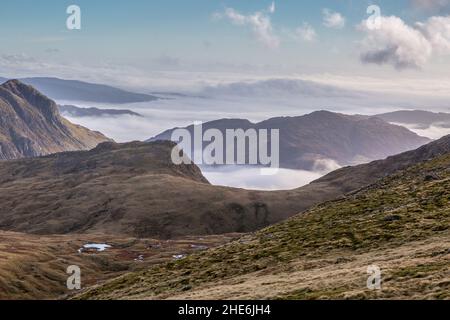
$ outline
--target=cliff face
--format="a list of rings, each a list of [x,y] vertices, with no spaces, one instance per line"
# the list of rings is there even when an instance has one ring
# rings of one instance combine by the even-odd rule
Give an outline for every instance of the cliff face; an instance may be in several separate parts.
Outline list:
[[[32,87],[24,84],[17,80],[10,80],[0,86],[0,160],[39,156],[59,152],[91,149],[103,142],[110,140],[102,134],[71,123],[67,120],[60,116],[56,103],[48,98]]]

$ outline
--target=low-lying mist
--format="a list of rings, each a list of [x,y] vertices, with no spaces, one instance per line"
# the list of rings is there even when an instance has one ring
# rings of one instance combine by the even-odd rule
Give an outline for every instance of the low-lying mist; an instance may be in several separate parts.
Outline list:
[[[261,169],[257,167],[247,166],[234,166],[218,167],[214,168],[201,166],[202,172],[209,182],[215,185],[255,190],[273,191],[274,190],[290,190],[304,186],[321,177],[325,174],[323,171],[307,171],[301,170],[279,169],[277,173],[273,175],[261,175]]]
[[[239,83],[229,86],[206,87],[202,90],[181,95],[160,94],[163,99],[151,102],[120,105],[67,101],[57,101],[61,104],[70,104],[82,107],[92,107],[114,109],[128,109],[144,116],[142,117],[129,116],[87,117],[80,118],[68,117],[70,121],[101,132],[118,142],[126,142],[136,140],[146,140],[174,127],[184,127],[198,121],[205,122],[225,118],[234,119],[238,118],[258,122],[274,117],[287,116],[299,116],[319,110],[325,110],[348,114],[359,114],[372,115],[407,108],[420,108],[425,102],[429,106],[435,103],[435,110],[449,111],[439,107],[442,102],[427,99],[411,99],[397,95],[389,95],[336,89],[328,96],[326,86],[316,86],[310,83],[306,86],[301,82],[272,81],[259,83],[255,85],[244,85]],[[319,165],[315,171],[302,171],[282,169],[275,176],[261,176],[258,167],[227,167],[202,169],[206,177],[213,184],[251,189],[266,190],[293,189],[304,185],[339,167],[337,165],[327,166]],[[435,139],[450,133],[450,128],[435,126],[425,129],[403,125],[420,135]],[[298,86],[305,86],[300,95],[294,94],[299,90]],[[262,90],[266,93],[264,97],[260,96]]]
[[[450,134],[450,127],[445,127],[449,125],[447,124],[442,124],[436,123],[426,128],[423,128],[419,126],[409,124],[395,123],[394,124],[398,125],[403,126],[414,132],[419,135],[425,137],[435,140],[442,138],[442,137]]]

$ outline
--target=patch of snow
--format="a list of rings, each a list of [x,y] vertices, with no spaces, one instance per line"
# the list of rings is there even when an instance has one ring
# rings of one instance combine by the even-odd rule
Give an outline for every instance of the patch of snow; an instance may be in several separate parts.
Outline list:
[[[92,243],[88,244],[82,245],[84,246],[77,251],[80,253],[82,253],[84,250],[89,249],[94,249],[98,251],[99,252],[105,251],[106,249],[111,248],[111,246],[106,244],[101,244]]]

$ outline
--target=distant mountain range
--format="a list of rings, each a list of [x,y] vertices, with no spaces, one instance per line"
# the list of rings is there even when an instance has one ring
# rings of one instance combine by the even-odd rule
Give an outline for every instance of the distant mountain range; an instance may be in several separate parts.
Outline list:
[[[34,157],[59,152],[90,149],[102,142],[110,140],[99,132],[91,131],[83,127],[71,123],[59,115],[57,104],[32,87],[17,80],[12,80],[0,85],[0,159],[13,159],[25,157]]]
[[[48,77],[36,77],[32,78],[28,78],[18,79],[25,84],[31,85],[44,94],[54,100],[83,101],[90,102],[119,104],[145,102],[154,101],[160,99],[156,96],[147,94],[135,93],[113,87],[107,85],[97,84],[74,80],[66,80]],[[0,83],[8,80],[4,78],[0,78]]]
[[[414,149],[432,140],[421,137],[403,127],[390,124],[376,117],[353,116],[323,111],[318,111],[305,116],[273,118],[259,123],[252,123],[248,120],[236,119],[224,119],[203,123],[203,131],[213,128],[220,130],[223,134],[228,129],[241,129],[245,130],[252,129],[280,129],[280,160],[282,168],[313,170],[320,169],[330,160],[337,162],[341,166],[352,165],[388,157],[405,151]],[[176,128],[166,131],[150,139],[149,141],[170,140],[173,132]],[[194,126],[187,127],[193,138]],[[193,148],[190,154],[194,154]]]
[[[133,116],[142,117],[140,114],[126,109],[103,109],[92,107],[88,108],[84,108],[71,105],[60,105],[59,108],[60,111],[63,116],[76,117],[95,117],[114,116],[129,115]]]
[[[437,125],[446,128],[450,128],[450,113],[436,113],[427,111],[419,110],[402,110],[393,112],[376,115],[379,118],[391,123],[396,123],[409,125],[413,125],[420,129],[426,129],[433,125]]]

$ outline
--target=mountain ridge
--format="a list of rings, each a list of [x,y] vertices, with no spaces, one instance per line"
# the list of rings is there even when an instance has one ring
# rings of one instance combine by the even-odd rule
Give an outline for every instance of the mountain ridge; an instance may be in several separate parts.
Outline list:
[[[416,148],[432,140],[422,137],[401,126],[395,126],[375,117],[368,117],[335,113],[327,111],[318,111],[307,115],[295,117],[281,117],[273,118],[257,123],[253,123],[244,119],[224,119],[203,123],[203,131],[210,129],[219,129],[224,135],[225,129],[241,129],[245,130],[252,129],[280,129],[280,164],[282,168],[293,169],[314,170],[320,160],[331,160],[336,162],[341,166],[351,165],[381,159]],[[171,134],[176,128],[167,130],[160,134],[147,141],[166,140],[171,140]],[[193,137],[194,125],[185,127]],[[208,144],[204,143],[203,148]]]
[[[10,80],[0,85],[0,159],[4,160],[25,157],[33,157],[63,151],[89,149],[95,147],[98,143],[111,140],[100,133],[89,130],[81,126],[72,124],[67,120],[60,116],[56,103],[42,94],[34,88],[23,83],[18,80]]]
[[[19,78],[20,81],[34,87],[38,90],[54,100],[81,101],[103,103],[114,103],[119,104],[130,103],[149,102],[158,100],[160,98],[150,94],[136,93],[106,85],[87,82],[76,80],[69,80],[52,77],[31,77],[29,78]],[[0,78],[1,83],[8,80],[5,78]]]
[[[326,201],[342,198],[375,182],[389,174],[393,174],[415,163],[421,163],[440,155],[450,152],[450,135],[418,149],[368,164],[337,170],[310,184],[294,190],[265,192],[214,186],[203,177],[199,168],[194,164],[178,166],[171,162],[171,152],[176,145],[172,142],[162,141],[149,143],[137,142],[123,144],[103,143],[93,150],[61,153],[38,158],[0,162],[0,230],[42,234],[87,233],[95,232],[167,239],[191,235],[204,235],[251,232],[279,222]]]

